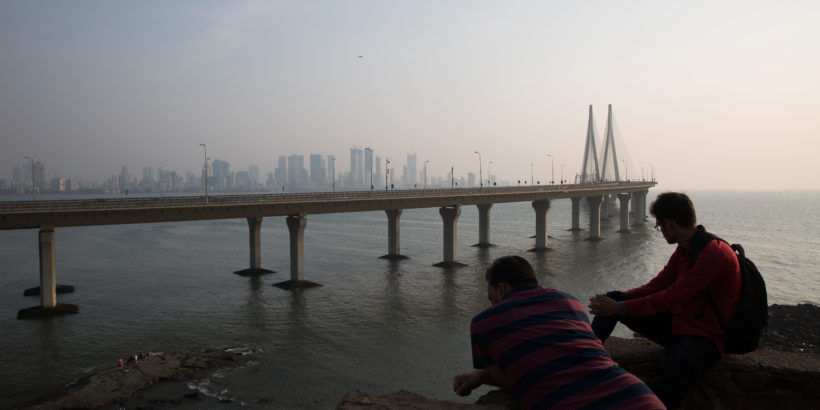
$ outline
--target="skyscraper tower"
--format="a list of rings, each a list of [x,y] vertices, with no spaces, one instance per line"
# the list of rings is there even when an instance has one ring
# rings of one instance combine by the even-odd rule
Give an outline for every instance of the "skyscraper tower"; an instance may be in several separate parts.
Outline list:
[[[412,154],[408,153],[406,163],[406,170],[407,174],[406,177],[407,181],[407,185],[411,187],[416,185],[418,181],[417,160],[417,154],[415,153]]]
[[[350,153],[350,168],[349,181],[351,184],[351,186],[358,187],[364,186],[364,171],[363,150],[355,148],[351,148]]]

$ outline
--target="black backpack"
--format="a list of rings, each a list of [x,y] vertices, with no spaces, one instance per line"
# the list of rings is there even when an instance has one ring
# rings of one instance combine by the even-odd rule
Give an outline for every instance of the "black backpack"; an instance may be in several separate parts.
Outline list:
[[[743,354],[751,352],[757,349],[761,335],[768,322],[768,305],[765,281],[754,263],[745,256],[745,252],[742,246],[738,244],[730,244],[739,261],[741,281],[740,295],[736,309],[731,319],[728,323],[722,318],[709,288],[706,288],[707,295],[725,336],[725,347],[726,353]],[[704,231],[699,226],[699,231],[691,242],[690,258],[693,266],[700,251],[713,240],[726,241],[714,235]]]

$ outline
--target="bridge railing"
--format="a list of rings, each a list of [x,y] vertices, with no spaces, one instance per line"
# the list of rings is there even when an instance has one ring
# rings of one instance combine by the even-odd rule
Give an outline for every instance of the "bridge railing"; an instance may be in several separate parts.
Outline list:
[[[463,196],[489,194],[543,192],[560,192],[586,188],[597,189],[627,185],[644,185],[652,181],[632,181],[628,182],[610,182],[595,184],[573,184],[485,187],[400,189],[355,191],[319,192],[302,192],[255,194],[209,195],[207,206],[293,202],[363,200],[369,200],[382,198],[387,199],[452,196]],[[137,198],[106,198],[75,200],[21,201],[10,201],[0,202],[0,211],[5,213],[58,210],[127,209],[163,207],[202,207],[207,199],[203,196],[172,196]]]

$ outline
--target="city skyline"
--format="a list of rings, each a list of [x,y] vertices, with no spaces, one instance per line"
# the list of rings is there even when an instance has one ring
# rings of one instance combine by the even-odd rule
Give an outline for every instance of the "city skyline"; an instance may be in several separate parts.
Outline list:
[[[101,3],[82,1],[0,2],[0,91],[0,177],[10,178],[9,172],[27,156],[46,164],[46,172],[93,181],[115,173],[125,164],[132,169],[168,167],[181,174],[202,169],[202,144],[208,145],[208,157],[229,162],[239,170],[256,163],[262,176],[276,168],[279,155],[334,155],[338,166],[349,158],[349,147],[369,148],[392,165],[400,164],[409,152],[416,153],[418,170],[433,175],[466,174],[491,166],[497,177],[511,181],[573,175],[581,170],[589,104],[595,108],[597,129],[603,130],[607,105],[613,103],[614,117],[633,162],[630,175],[651,164],[662,189],[820,189],[820,164],[812,158],[820,149],[815,117],[820,108],[820,55],[808,52],[820,36],[820,4],[808,1],[745,1],[668,3],[651,1],[562,3],[521,1],[507,4],[478,1],[387,3],[366,0],[350,3],[263,2],[250,0],[226,3],[178,2]]]

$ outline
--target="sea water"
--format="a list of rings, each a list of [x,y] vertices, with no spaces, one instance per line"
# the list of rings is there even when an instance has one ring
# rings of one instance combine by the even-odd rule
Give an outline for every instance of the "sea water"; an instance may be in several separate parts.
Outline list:
[[[594,293],[640,286],[656,274],[674,250],[653,227],[654,219],[621,234],[617,209],[602,221],[602,241],[588,241],[588,213],[581,213],[582,232],[571,232],[571,201],[555,200],[549,212],[549,252],[528,252],[534,245],[534,212],[529,202],[493,205],[489,240],[496,246],[485,249],[470,246],[478,242],[478,213],[475,206],[464,206],[458,222],[457,260],[468,266],[456,268],[433,267],[442,260],[442,221],[436,208],[404,210],[400,223],[400,251],[410,259],[392,261],[378,258],[387,253],[387,218],[383,211],[308,216],[304,235],[305,278],[323,286],[291,291],[272,286],[289,278],[289,237],[284,217],[265,218],[262,225],[262,266],[278,273],[246,278],[232,272],[249,267],[248,228],[245,219],[65,228],[56,229],[57,281],[77,287],[74,293],[58,295],[58,302],[78,305],[81,313],[39,320],[16,320],[17,310],[39,304],[39,297],[22,297],[24,289],[39,286],[37,230],[0,231],[0,407],[5,408],[35,398],[142,351],[158,352],[191,349],[237,347],[252,351],[244,367],[227,369],[188,382],[168,383],[148,393],[179,397],[192,390],[200,391],[199,400],[183,401],[182,408],[235,408],[332,409],[351,388],[382,394],[403,389],[440,399],[471,402],[487,389],[480,389],[465,399],[452,393],[452,376],[471,369],[469,320],[488,305],[483,272],[496,257],[517,253],[532,263],[542,284],[572,293],[585,304]],[[767,281],[770,303],[820,303],[820,191],[736,192],[690,191],[701,224],[730,242],[742,244]],[[620,327],[615,334],[628,337],[629,333]]]

